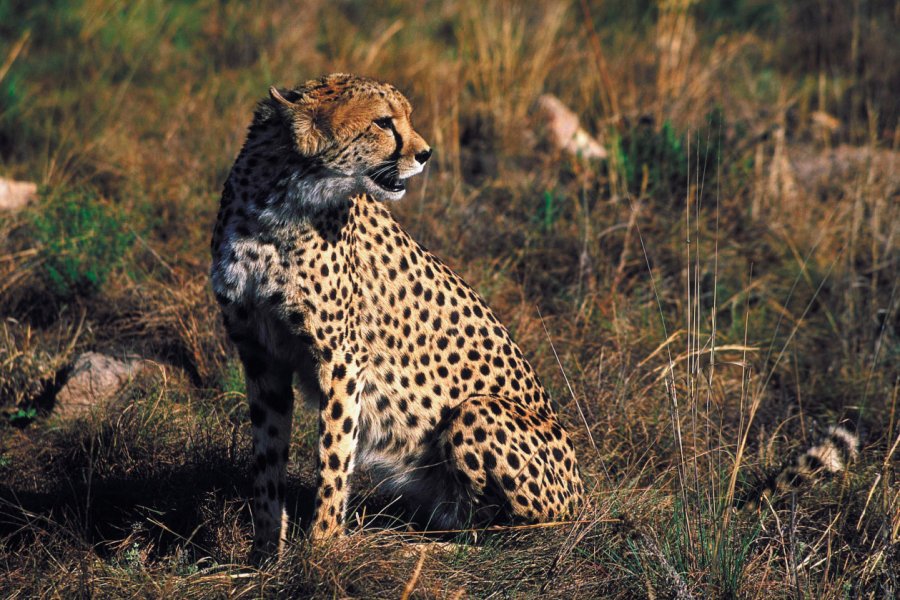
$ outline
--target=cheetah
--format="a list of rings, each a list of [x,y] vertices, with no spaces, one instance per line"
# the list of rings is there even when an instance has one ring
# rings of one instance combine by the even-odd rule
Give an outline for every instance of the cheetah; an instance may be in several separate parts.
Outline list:
[[[835,475],[844,471],[858,458],[860,441],[857,435],[842,425],[832,425],[827,428],[826,433],[817,443],[806,449],[804,453],[790,461],[778,471],[761,481],[749,495],[738,503],[736,507],[741,514],[748,514],[758,511],[762,504],[781,492],[797,492],[820,479],[824,475]]]
[[[404,197],[406,179],[422,171],[433,150],[410,125],[411,103],[393,86],[356,75],[334,74],[288,89],[273,89],[258,105],[244,145],[225,184],[212,241],[211,283],[229,336],[236,347],[245,372],[253,450],[253,554],[258,558],[277,556],[285,545],[285,476],[292,422],[294,379],[303,400],[318,409],[318,456],[316,498],[310,536],[315,543],[344,532],[351,475],[359,465],[376,474],[409,505],[415,522],[429,528],[452,529],[472,524],[548,521],[570,515],[582,498],[583,486],[572,443],[557,418],[548,395],[526,358],[483,299],[461,278],[402,229],[384,204]]]

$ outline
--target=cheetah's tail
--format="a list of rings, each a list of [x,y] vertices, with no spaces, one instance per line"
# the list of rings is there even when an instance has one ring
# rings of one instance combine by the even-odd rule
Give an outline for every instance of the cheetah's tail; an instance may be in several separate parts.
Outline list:
[[[829,426],[825,437],[776,473],[767,478],[750,493],[748,497],[736,504],[738,511],[745,514],[758,510],[764,499],[769,499],[779,492],[798,491],[816,481],[823,475],[830,476],[845,471],[851,462],[858,457],[860,442],[858,436],[843,426]]]

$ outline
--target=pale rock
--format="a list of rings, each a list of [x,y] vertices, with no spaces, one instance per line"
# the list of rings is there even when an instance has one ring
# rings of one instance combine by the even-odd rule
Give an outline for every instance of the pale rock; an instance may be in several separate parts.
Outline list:
[[[546,120],[546,127],[553,142],[560,149],[574,155],[589,159],[603,159],[607,157],[607,150],[581,126],[578,116],[553,95],[545,94],[538,99],[538,106],[541,113]]]
[[[154,363],[133,355],[126,356],[121,359],[95,352],[88,352],[78,357],[66,382],[58,392],[53,412],[64,419],[86,416],[96,410],[105,408],[121,388],[139,372]]]
[[[16,181],[0,177],[0,210],[7,211],[11,211],[18,210],[26,206],[37,197],[37,184],[30,182],[26,182]]]

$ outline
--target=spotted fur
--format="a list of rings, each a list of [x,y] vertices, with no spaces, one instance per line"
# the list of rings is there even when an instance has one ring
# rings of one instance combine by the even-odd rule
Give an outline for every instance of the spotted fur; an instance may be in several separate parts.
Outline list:
[[[237,347],[246,375],[254,453],[254,550],[261,557],[280,551],[284,538],[284,494],[293,405],[292,382],[295,374],[303,398],[319,409],[318,481],[311,535],[318,540],[341,532],[345,521],[350,478],[357,464],[373,469],[406,500],[419,524],[443,529],[499,521],[539,521],[563,517],[579,502],[583,489],[573,448],[553,409],[550,399],[523,354],[482,298],[445,264],[414,241],[393,218],[382,201],[402,198],[403,180],[419,172],[432,151],[410,125],[410,104],[393,86],[339,73],[287,90],[271,89],[270,98],[259,103],[246,141],[226,183],[212,243],[212,284],[230,337]]]
[[[758,510],[760,506],[780,493],[800,491],[823,476],[834,475],[845,471],[851,462],[857,460],[859,449],[859,438],[843,426],[831,426],[821,440],[757,486],[739,508],[743,512],[748,513]]]

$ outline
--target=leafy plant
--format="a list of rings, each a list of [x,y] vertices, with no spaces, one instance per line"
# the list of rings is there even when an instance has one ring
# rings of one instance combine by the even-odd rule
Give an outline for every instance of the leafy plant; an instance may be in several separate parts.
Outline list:
[[[538,204],[535,216],[535,220],[544,231],[552,230],[560,215],[562,210],[561,203],[564,199],[556,194],[554,191],[545,191]]]
[[[677,193],[678,188],[683,187],[687,175],[688,157],[686,152],[684,136],[677,134],[671,124],[667,120],[658,131],[651,123],[640,123],[622,136],[620,150],[620,158],[629,191],[636,195],[643,192],[651,194],[660,193]]]
[[[709,112],[705,120],[705,125],[698,131],[678,132],[670,121],[666,121],[658,128],[650,121],[641,121],[615,139],[614,151],[630,193],[637,195],[642,193],[660,197],[679,197],[685,194],[689,185],[699,183],[707,193],[715,193],[714,181],[717,174],[717,162],[721,161],[722,136],[726,126],[723,112],[719,107]]]
[[[91,296],[100,290],[111,272],[121,264],[125,253],[133,243],[134,233],[126,228],[122,211],[100,199],[95,193],[84,189],[45,193],[46,201],[40,211],[36,213],[31,222],[35,240],[39,243],[43,260],[41,264],[41,275],[50,290],[63,302],[78,296]]]
[[[37,417],[37,410],[32,407],[27,408],[18,408],[8,414],[8,420],[10,424],[17,426],[25,426],[31,423]]]

